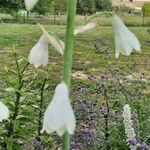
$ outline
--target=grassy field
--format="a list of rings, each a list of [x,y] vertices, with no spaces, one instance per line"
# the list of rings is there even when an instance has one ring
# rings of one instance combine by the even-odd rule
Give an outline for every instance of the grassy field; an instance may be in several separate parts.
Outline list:
[[[106,18],[105,19],[105,24],[104,21],[101,27],[101,21],[98,21],[99,26],[93,30],[79,35],[75,39],[75,45],[73,62],[71,94],[73,106],[76,113],[78,124],[74,139],[74,143],[71,145],[80,147],[81,150],[90,150],[107,149],[108,147],[113,150],[128,150],[127,144],[121,117],[123,107],[126,103],[130,104],[133,112],[134,126],[135,127],[138,139],[146,143],[150,143],[150,139],[149,135],[150,131],[149,125],[150,103],[150,34],[147,34],[148,26],[129,26],[130,30],[133,31],[140,41],[142,49],[142,53],[133,53],[128,57],[120,55],[119,60],[115,59],[115,52],[113,31]],[[15,51],[20,59],[24,58],[20,65],[24,66],[26,64],[30,49],[33,47],[40,37],[42,33],[40,29],[36,25],[20,24],[0,24],[0,81],[1,85],[0,89],[0,97],[7,101],[5,97],[8,97],[14,95],[5,90],[9,86],[8,81],[16,76],[7,72],[6,69],[15,70],[13,54]],[[51,46],[49,49],[49,63],[47,68],[34,69],[33,66],[29,65],[25,74],[25,82],[30,83],[34,77],[41,82],[44,77],[47,77],[47,88],[45,94],[45,106],[49,103],[49,99],[54,91],[54,87],[61,81],[62,75],[63,59]],[[32,118],[35,114],[35,124],[38,119],[36,115],[37,109],[36,110],[37,104],[32,101],[37,99],[38,92],[32,92],[40,87],[32,84],[28,91],[27,98],[23,104],[28,106],[30,102],[33,107],[29,108],[30,112],[28,118]],[[25,126],[28,131],[29,135],[25,135],[25,141],[22,137],[23,147],[25,144],[28,148],[34,146],[30,141],[36,137],[36,130],[37,126],[29,122],[28,120]],[[41,144],[46,149],[50,148],[56,150],[59,146],[59,139],[54,135],[46,142],[45,138],[49,136],[41,136]],[[53,32],[64,41],[65,25],[45,25],[44,27],[49,31]],[[110,112],[113,113],[113,117],[109,116],[108,127],[108,131],[106,131],[105,124],[105,120],[106,120],[104,112],[101,112],[102,107],[107,107],[104,95],[105,88],[107,91],[107,101],[109,105]],[[84,137],[85,133],[81,134],[83,130],[86,131],[91,131],[95,130],[90,137],[90,140]],[[91,122],[91,118],[87,116],[90,116],[94,114],[97,114],[96,128]],[[85,102],[84,113],[79,109]],[[129,25],[132,25],[132,20],[126,18]],[[106,132],[109,132],[109,136],[106,142]],[[81,91],[82,87],[87,90]],[[54,139],[56,139],[57,144],[55,144]],[[38,81],[33,83],[38,84]]]
[[[12,23],[29,24],[36,24],[38,23],[46,25],[65,25],[66,23],[66,16],[64,15],[57,15],[54,17],[53,15],[45,16],[40,16],[32,15],[28,18],[23,16],[22,17],[17,19],[7,14],[0,14],[0,22],[8,23]],[[142,25],[143,19],[142,15],[138,15],[123,13],[125,14],[119,14],[123,19],[128,26],[139,26],[141,25],[146,26],[150,26],[150,17],[145,17],[144,22]],[[102,15],[94,20],[95,21],[101,26],[110,26],[111,24],[109,15],[108,18],[106,15],[102,14]],[[82,24],[85,20],[85,16],[77,15],[76,18],[76,25],[78,25]],[[86,19],[88,19],[92,17],[92,15],[90,16],[86,16]]]

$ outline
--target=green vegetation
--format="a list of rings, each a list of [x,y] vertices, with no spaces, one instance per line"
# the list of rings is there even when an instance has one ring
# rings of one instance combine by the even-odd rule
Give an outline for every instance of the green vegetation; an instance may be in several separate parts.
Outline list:
[[[142,9],[143,14],[146,18],[146,16],[149,17],[150,17],[150,3],[145,3]]]
[[[145,3],[142,8],[143,18],[143,25],[145,21],[145,17],[150,17],[150,3]]]

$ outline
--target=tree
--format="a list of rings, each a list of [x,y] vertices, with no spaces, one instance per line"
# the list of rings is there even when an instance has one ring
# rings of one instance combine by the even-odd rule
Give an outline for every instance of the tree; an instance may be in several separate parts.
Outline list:
[[[54,12],[53,11],[54,0],[41,0],[41,2],[40,0],[32,11],[36,12],[37,13],[42,15],[46,15],[46,13]]]
[[[15,12],[19,12],[17,11],[24,8],[24,0],[1,0],[0,3],[0,8],[2,12],[6,12],[11,14]]]
[[[96,5],[95,0],[85,0],[87,1],[83,0],[78,0],[77,3],[77,13],[80,14],[92,14],[96,12]]]
[[[143,18],[142,24],[144,24],[145,17],[150,17],[150,3],[145,3],[142,8]]]
[[[77,13],[80,14],[92,14],[96,12],[96,11],[100,11],[111,10],[112,4],[111,6],[111,1],[109,0],[78,0],[77,3]]]
[[[95,0],[96,6],[96,10],[99,11],[107,11],[111,10],[112,6],[112,4],[110,0]]]
[[[67,0],[54,0],[54,11],[55,15],[58,14],[56,15],[60,14],[64,14],[66,12],[67,6],[66,8],[67,4]]]

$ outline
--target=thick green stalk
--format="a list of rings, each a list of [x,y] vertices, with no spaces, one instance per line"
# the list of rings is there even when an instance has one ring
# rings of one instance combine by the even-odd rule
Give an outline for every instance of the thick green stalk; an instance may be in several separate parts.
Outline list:
[[[64,58],[63,75],[63,81],[68,85],[66,86],[70,87],[71,79],[72,60],[73,55],[74,41],[74,31],[75,23],[76,9],[76,5],[77,1],[75,0],[68,0],[67,17],[67,23],[66,32],[65,47]],[[68,132],[65,132],[64,136],[63,134],[63,150],[69,150],[70,148],[70,134],[69,136]]]

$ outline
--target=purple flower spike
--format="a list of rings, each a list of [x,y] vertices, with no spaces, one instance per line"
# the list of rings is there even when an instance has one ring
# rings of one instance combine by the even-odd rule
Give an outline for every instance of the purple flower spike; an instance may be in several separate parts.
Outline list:
[[[140,146],[139,146],[141,150],[149,150],[149,148],[144,142],[140,142]]]
[[[137,145],[138,141],[137,141],[136,137],[131,137],[128,141],[130,144],[134,146]]]

